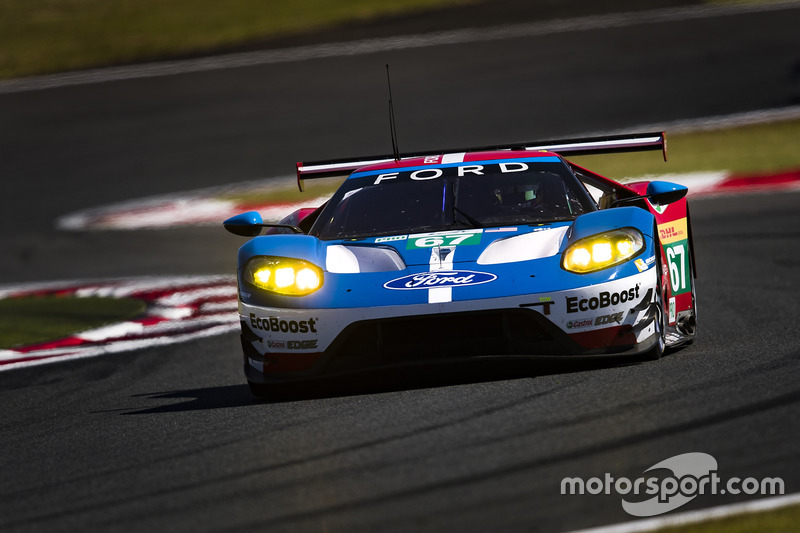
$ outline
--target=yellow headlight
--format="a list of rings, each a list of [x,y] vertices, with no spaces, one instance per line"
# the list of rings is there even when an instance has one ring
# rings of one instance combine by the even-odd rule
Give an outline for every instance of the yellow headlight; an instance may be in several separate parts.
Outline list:
[[[562,267],[566,270],[581,274],[601,270],[624,262],[638,255],[644,248],[644,241],[640,232],[632,228],[623,228],[581,239],[568,247],[563,256]]]
[[[269,268],[260,268],[253,273],[254,282],[258,285],[268,285],[272,272]]]
[[[600,242],[595,242],[592,246],[592,261],[599,263],[603,263],[611,261],[613,257],[612,248],[611,243],[607,241],[602,241]]]
[[[294,284],[295,280],[295,273],[293,267],[283,267],[275,269],[275,286],[279,289],[284,289]]]
[[[294,296],[302,296],[310,293],[321,287],[323,278],[322,270],[315,265],[305,260],[280,257],[261,256],[253,258],[247,263],[243,277],[246,282],[260,289],[285,295]]]
[[[320,279],[317,273],[310,268],[303,268],[296,273],[295,282],[298,288],[302,290],[313,290],[319,287],[320,283]]]

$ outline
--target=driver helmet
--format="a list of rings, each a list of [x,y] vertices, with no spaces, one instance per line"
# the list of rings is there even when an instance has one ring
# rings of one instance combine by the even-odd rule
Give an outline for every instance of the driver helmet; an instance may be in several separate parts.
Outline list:
[[[541,188],[539,182],[533,183],[520,183],[507,186],[496,190],[495,193],[500,204],[507,206],[528,208],[540,206],[542,199]]]

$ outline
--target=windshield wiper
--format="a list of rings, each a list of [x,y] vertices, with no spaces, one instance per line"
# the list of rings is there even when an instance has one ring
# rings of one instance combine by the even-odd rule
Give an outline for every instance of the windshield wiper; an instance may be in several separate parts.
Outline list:
[[[454,205],[453,208],[454,212],[459,214],[463,216],[474,228],[482,228],[484,227],[482,223],[459,208]],[[454,223],[456,218],[454,214]]]
[[[458,214],[462,215],[474,228],[482,228],[484,227],[482,223],[458,207],[458,191],[460,183],[460,180],[456,179],[453,184],[452,189],[453,220],[454,225],[456,223],[457,215]]]
[[[527,225],[545,224],[558,222],[571,221],[575,220],[578,217],[574,216],[562,216],[556,217],[539,219],[526,222]]]

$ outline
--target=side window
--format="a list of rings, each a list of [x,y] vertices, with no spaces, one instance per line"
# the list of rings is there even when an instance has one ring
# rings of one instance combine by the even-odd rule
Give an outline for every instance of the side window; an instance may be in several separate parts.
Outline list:
[[[614,189],[609,187],[603,187],[595,180],[573,167],[573,171],[581,184],[586,189],[598,208],[603,209],[607,208],[612,201],[616,199],[616,193]]]
[[[585,187],[596,204],[600,205],[600,201],[604,194],[604,191],[590,184],[583,182],[581,182]]]
[[[574,187],[566,187],[566,196],[569,203],[570,213],[575,215],[584,213],[587,206],[583,203],[577,195]],[[593,195],[592,197],[593,201],[594,199]],[[594,203],[597,203],[596,199]],[[590,193],[591,196],[591,190]]]

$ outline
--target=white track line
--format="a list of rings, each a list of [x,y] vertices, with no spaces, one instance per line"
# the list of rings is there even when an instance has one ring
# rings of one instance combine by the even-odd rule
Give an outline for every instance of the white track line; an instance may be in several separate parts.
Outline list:
[[[494,41],[592,30],[627,27],[646,24],[677,22],[715,17],[747,14],[800,8],[800,0],[778,2],[757,2],[738,4],[714,4],[599,15],[521,24],[505,25],[486,28],[472,28],[393,37],[368,39],[341,43],[323,44],[282,49],[227,54],[186,60],[165,61],[128,66],[112,67],[17,79],[0,82],[0,94],[5,94],[132,79],[148,78],[242,67],[304,61],[326,58],[363,55],[384,52],[438,46]]]
[[[767,511],[800,504],[800,493],[786,495],[767,498],[741,503],[713,507],[696,511],[692,511],[654,518],[574,531],[570,533],[640,533],[656,531],[668,527],[687,525],[744,514]]]

